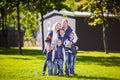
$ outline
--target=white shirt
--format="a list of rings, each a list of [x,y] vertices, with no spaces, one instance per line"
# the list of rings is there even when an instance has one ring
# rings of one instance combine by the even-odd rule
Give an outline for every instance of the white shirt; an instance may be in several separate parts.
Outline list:
[[[51,43],[52,45],[56,45],[56,43],[58,39],[58,32],[54,31],[53,30],[52,42]]]

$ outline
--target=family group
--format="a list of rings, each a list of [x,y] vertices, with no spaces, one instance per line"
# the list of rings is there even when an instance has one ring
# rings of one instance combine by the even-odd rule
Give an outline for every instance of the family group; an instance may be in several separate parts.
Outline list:
[[[48,74],[51,75],[64,75],[64,71],[66,76],[74,75],[75,74],[74,69],[75,64],[76,60],[76,55],[78,47],[77,48],[76,43],[78,39],[78,38],[75,32],[68,24],[68,20],[63,18],[62,23],[56,22],[53,26],[51,30],[49,31],[45,40],[45,50],[44,48],[43,52],[46,56],[46,57],[43,68],[42,75],[45,75],[46,69],[48,66]],[[65,64],[65,68],[64,69],[66,70],[63,70],[63,64]]]

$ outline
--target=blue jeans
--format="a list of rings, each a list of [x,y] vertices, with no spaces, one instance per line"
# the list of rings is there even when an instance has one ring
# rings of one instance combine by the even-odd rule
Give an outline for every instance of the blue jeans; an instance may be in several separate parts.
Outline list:
[[[70,73],[73,74],[74,74],[74,68],[76,57],[76,55],[72,53],[70,55]]]
[[[43,65],[43,70],[42,74],[46,74],[45,73],[47,66],[47,60],[45,58],[44,67]]]
[[[59,74],[62,75],[63,75],[63,60],[61,59],[55,59],[54,62],[54,74],[55,76],[58,72],[59,71]],[[59,70],[57,70],[58,68]]]
[[[66,59],[65,64],[65,70],[66,68],[65,72],[66,70],[66,75],[69,75],[70,65],[70,54],[67,52],[65,52]]]
[[[48,72],[49,75],[52,75],[52,61],[48,60],[47,60]]]

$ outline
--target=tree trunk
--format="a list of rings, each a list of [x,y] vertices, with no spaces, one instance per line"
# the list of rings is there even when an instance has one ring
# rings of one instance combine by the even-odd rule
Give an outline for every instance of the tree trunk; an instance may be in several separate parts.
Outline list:
[[[104,13],[102,5],[102,1],[100,0],[99,6],[100,4],[101,6],[101,8],[100,8],[102,16],[101,17],[103,21],[102,26],[103,31],[102,29],[103,32],[103,38],[104,50],[106,54],[110,53],[108,51],[108,46],[107,42],[106,33],[105,20]]]
[[[7,48],[8,48],[8,46],[7,33],[8,33],[6,23],[6,15],[5,6],[2,6],[1,11],[2,23],[2,30],[4,41],[3,39],[4,43],[4,47]]]
[[[5,10],[5,44],[6,48],[9,48],[8,43],[8,29],[6,24],[7,22],[7,5],[6,3]]]
[[[18,23],[17,21],[18,29],[18,44],[19,50],[17,51],[21,54],[22,54],[21,43],[21,33],[20,26],[20,22],[19,9],[19,0],[17,0],[17,17]]]
[[[107,40],[106,35],[106,28],[104,23],[104,21],[102,25],[103,31],[103,38],[104,50],[107,55],[109,53],[108,50]]]
[[[43,15],[42,4],[43,6],[42,0],[40,0],[41,2],[40,6],[41,4],[40,8],[41,16],[41,23],[42,35],[42,50],[44,50],[44,32],[43,19]]]

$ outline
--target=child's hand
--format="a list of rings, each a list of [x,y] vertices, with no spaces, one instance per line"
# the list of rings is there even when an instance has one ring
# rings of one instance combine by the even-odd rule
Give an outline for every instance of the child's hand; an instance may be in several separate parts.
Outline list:
[[[80,49],[78,48],[80,47],[76,46],[76,50]]]
[[[67,51],[70,53],[72,53],[72,51],[70,50]]]
[[[55,46],[53,45],[51,45],[51,49],[54,50],[55,50]]]
[[[70,44],[69,42],[68,47],[71,48],[71,43]]]

